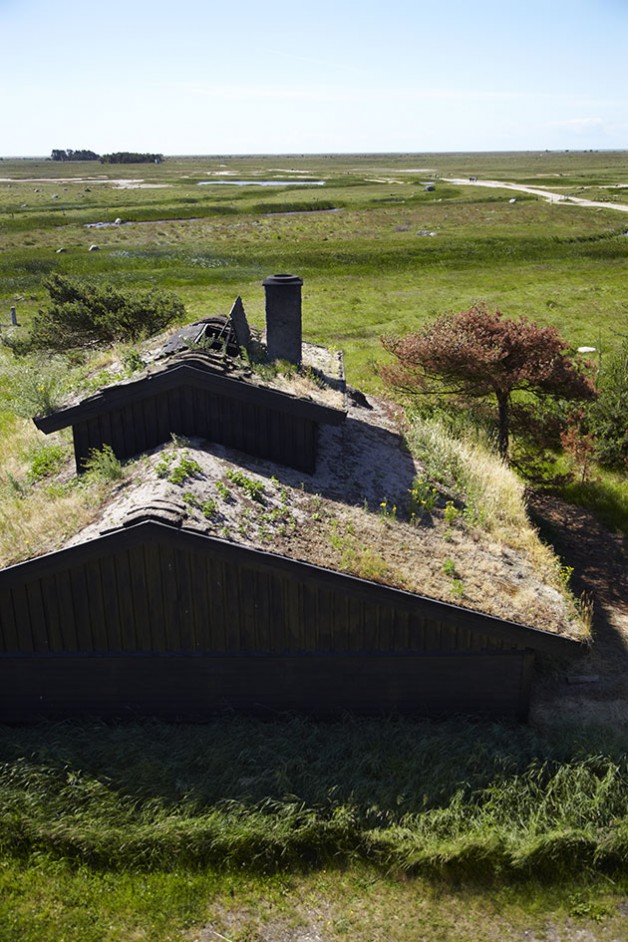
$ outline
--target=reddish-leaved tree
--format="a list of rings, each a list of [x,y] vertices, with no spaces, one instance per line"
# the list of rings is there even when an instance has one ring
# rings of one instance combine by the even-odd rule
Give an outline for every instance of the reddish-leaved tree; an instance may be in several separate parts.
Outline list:
[[[382,337],[383,347],[396,357],[396,362],[381,369],[382,378],[390,386],[411,395],[423,392],[459,395],[465,397],[496,397],[498,407],[499,453],[505,459],[508,453],[509,433],[509,412],[512,393],[517,390],[525,390],[539,397],[550,395],[570,400],[590,399],[596,396],[594,383],[586,372],[586,364],[580,364],[569,355],[569,347],[554,327],[539,325],[524,318],[508,319],[499,311],[491,312],[482,304],[453,315],[442,316],[423,329],[400,338]]]

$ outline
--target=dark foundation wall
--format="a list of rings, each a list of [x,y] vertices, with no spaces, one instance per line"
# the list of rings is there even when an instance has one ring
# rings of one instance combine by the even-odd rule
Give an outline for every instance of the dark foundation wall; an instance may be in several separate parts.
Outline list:
[[[436,716],[462,712],[522,720],[526,719],[532,656],[521,651],[508,654],[478,655],[382,655],[210,656],[39,656],[32,658],[0,657],[0,717],[3,722],[33,722],[39,719],[93,715],[108,718],[130,718],[149,715],[171,720],[203,719],[229,709],[271,716],[288,711],[302,711],[325,718],[348,712],[371,715],[396,713]]]

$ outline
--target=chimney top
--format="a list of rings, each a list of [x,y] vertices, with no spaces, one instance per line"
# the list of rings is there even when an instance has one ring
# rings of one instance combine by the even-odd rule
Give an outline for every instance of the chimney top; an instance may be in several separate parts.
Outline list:
[[[298,366],[301,362],[302,329],[301,318],[301,288],[304,281],[299,277],[291,274],[283,273],[267,277],[263,283],[266,296],[266,347],[268,360],[285,360]]]
[[[263,282],[263,286],[286,285],[303,285],[303,281],[299,276],[283,273],[268,276]]]

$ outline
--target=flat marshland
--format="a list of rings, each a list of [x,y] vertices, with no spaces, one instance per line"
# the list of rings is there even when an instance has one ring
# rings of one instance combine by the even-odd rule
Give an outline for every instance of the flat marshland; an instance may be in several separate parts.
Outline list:
[[[271,940],[452,940],[619,940],[626,937],[628,841],[628,730],[622,674],[626,647],[620,578],[596,607],[593,648],[611,652],[593,665],[616,665],[587,696],[565,685],[563,665],[543,664],[536,726],[513,727],[458,718],[443,722],[348,718],[328,725],[289,716],[267,722],[227,716],[206,725],[54,723],[0,730],[0,942],[18,940]],[[594,346],[597,362],[614,354],[628,331],[625,287],[628,235],[628,153],[529,153],[168,158],[161,165],[108,165],[27,160],[0,160],[0,323],[6,325],[13,305],[22,328],[49,299],[43,281],[54,272],[126,289],[164,288],[184,301],[187,319],[227,313],[239,293],[251,323],[263,327],[263,278],[277,271],[303,277],[304,340],[343,351],[348,381],[376,398],[383,390],[373,366],[386,360],[378,338],[415,329],[435,316],[480,303],[557,327],[572,346]],[[0,557],[5,564],[62,544],[92,522],[147,469],[140,461],[119,478],[94,471],[78,488],[73,482],[69,440],[63,433],[45,441],[28,420],[42,400],[72,390],[87,394],[107,382],[114,362],[131,362],[137,349],[99,350],[88,358],[19,359],[0,347]],[[442,543],[434,567],[434,593],[462,603],[482,596],[482,581],[460,548],[495,541],[523,553],[524,506],[522,481],[500,474],[500,498],[490,497],[485,432],[450,419],[437,427],[423,414],[407,427],[407,444],[424,470],[422,499],[429,502],[432,485],[451,497],[449,517],[437,507],[430,520]],[[321,552],[351,571],[379,579],[404,510],[383,480],[341,515],[325,495],[304,494]],[[602,512],[618,528],[628,517],[626,483],[622,475],[597,470],[583,486],[573,481],[560,492]],[[474,186],[471,177],[543,188],[565,198],[551,203],[524,191]],[[569,544],[551,564],[558,587],[570,581]],[[280,537],[298,555],[305,538],[297,529]],[[456,429],[456,442],[445,447],[443,427]],[[557,470],[568,471],[565,456],[556,455]],[[382,556],[372,553],[376,533]]]

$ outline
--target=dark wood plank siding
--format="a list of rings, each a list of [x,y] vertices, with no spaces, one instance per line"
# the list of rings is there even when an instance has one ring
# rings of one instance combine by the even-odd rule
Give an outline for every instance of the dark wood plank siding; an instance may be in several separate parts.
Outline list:
[[[74,424],[75,457],[78,471],[83,471],[91,449],[101,450],[104,444],[110,445],[119,459],[124,460],[169,441],[172,434],[201,437],[267,460],[272,460],[308,473],[315,469],[317,432],[316,422],[207,393],[202,390],[181,388],[159,394],[150,399],[130,403],[88,421]]]
[[[77,471],[82,472],[91,450],[110,445],[122,461],[170,440],[171,434],[202,437],[268,460],[273,460],[309,473],[315,469],[318,428],[324,422],[341,423],[346,413],[265,388],[219,376],[212,376],[199,369],[178,367],[133,383],[110,388],[76,406],[36,420],[36,424],[46,433],[72,424]]]
[[[274,709],[282,698],[286,709],[301,702],[286,676],[303,682],[303,702],[311,705],[315,678],[321,703],[345,703],[335,686],[347,683],[346,703],[359,708],[405,709],[404,703],[418,710],[441,710],[444,692],[437,693],[425,669],[414,667],[414,695],[404,665],[422,659],[438,667],[443,679],[458,678],[449,691],[451,709],[497,710],[497,699],[483,690],[486,685],[500,687],[504,678],[489,675],[496,664],[508,663],[509,712],[523,716],[528,705],[532,647],[563,652],[579,647],[563,639],[393,589],[158,524],[145,523],[0,573],[0,676],[6,677],[6,664],[20,662],[21,677],[28,675],[27,663],[39,664],[38,658],[61,659],[56,667],[32,666],[38,677],[43,670],[48,680],[63,676],[62,664],[94,663],[94,655],[108,656],[109,668],[88,667],[107,685],[124,659],[161,659],[178,665],[181,658],[199,657],[238,688],[237,663],[250,684],[250,694]],[[383,691],[361,700],[352,679],[356,671]],[[225,701],[226,692],[220,685],[198,708]],[[289,673],[282,679],[272,666],[280,664]],[[251,703],[235,691],[230,702]],[[269,687],[263,699],[260,676]],[[77,681],[70,665],[69,687]],[[463,669],[471,672],[468,680],[461,681]],[[126,691],[130,674],[120,682]],[[98,705],[86,695],[91,709]]]

